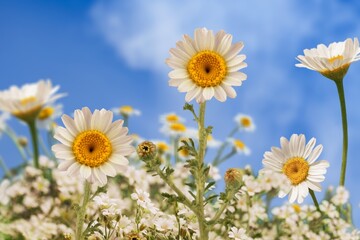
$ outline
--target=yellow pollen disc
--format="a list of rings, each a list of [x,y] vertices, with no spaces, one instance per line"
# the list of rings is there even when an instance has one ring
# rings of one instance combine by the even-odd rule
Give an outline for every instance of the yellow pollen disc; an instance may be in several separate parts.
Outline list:
[[[213,139],[212,135],[208,135],[207,137],[207,141],[212,141]]]
[[[251,122],[250,118],[246,117],[242,117],[244,118],[241,118],[240,122],[242,126],[246,127],[250,127],[251,123]]]
[[[179,117],[177,115],[173,114],[170,114],[166,116],[166,120],[169,122],[175,122],[179,121]]]
[[[242,150],[246,149],[245,148],[245,146],[244,142],[243,142],[240,140],[234,140],[234,144],[236,147],[237,148],[238,148]]]
[[[344,57],[342,55],[339,55],[332,57],[328,59],[328,62],[331,64],[335,62],[337,60],[343,60]]]
[[[220,85],[224,79],[227,73],[227,66],[224,58],[217,53],[213,51],[207,50],[199,52],[190,59],[187,66],[187,70],[189,74],[190,79],[198,86],[205,88],[206,87],[214,87]]]
[[[157,148],[161,151],[166,152],[169,148],[169,147],[166,143],[162,142],[158,142],[157,144]]]
[[[127,106],[123,106],[119,108],[120,113],[123,113],[128,114],[132,112],[133,110],[134,109],[130,106],[126,105]]]
[[[297,185],[307,179],[309,168],[310,168],[308,163],[304,158],[300,157],[294,157],[289,159],[288,159],[284,165],[282,170],[283,172],[289,179],[293,185]]]
[[[177,132],[185,132],[186,130],[186,126],[184,124],[178,123],[174,123],[170,125],[170,129]]]
[[[294,210],[296,213],[300,213],[301,211],[301,207],[299,205],[295,204],[292,205],[292,206]]]
[[[20,104],[23,106],[25,106],[36,101],[36,97],[32,96],[28,97],[27,97],[20,100]]]
[[[112,153],[112,146],[110,141],[105,134],[97,130],[88,130],[79,134],[74,140],[72,148],[76,161],[81,164],[91,167],[98,167],[108,161]]]
[[[47,119],[51,116],[52,116],[54,112],[54,108],[50,107],[46,107],[42,109],[38,116],[38,119],[43,120]]]

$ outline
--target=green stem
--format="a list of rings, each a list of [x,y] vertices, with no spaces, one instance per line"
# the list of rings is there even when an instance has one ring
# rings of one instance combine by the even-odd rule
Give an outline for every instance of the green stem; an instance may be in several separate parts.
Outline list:
[[[172,144],[174,147],[174,151],[175,163],[176,163],[180,162],[179,153],[178,154],[179,142],[179,137],[172,137],[171,142],[174,144]]]
[[[90,198],[91,188],[91,184],[87,181],[85,181],[84,188],[84,192],[83,201],[81,206],[77,213],[76,228],[76,235],[75,240],[82,240],[84,239],[83,232],[83,227],[85,216],[86,208]]]
[[[34,166],[37,168],[39,168],[39,152],[38,139],[38,135],[36,127],[36,121],[35,119],[27,122],[28,126],[29,126],[32,140],[33,152],[33,156]]]
[[[20,154],[25,164],[26,162],[27,164],[27,157],[23,147],[19,144],[18,138],[13,130],[8,126],[5,127],[4,131],[9,137],[13,142],[19,151]]]
[[[344,187],[345,182],[346,170],[347,161],[348,141],[348,136],[347,117],[346,110],[345,95],[343,85],[343,81],[335,81],[337,88],[340,102],[342,119],[343,135],[343,143],[342,158],[342,162],[340,180],[340,185]]]
[[[313,190],[309,189],[309,192],[311,196],[315,206],[316,206],[317,212],[318,210],[321,214],[321,211],[317,200]]]
[[[164,175],[164,174],[158,166],[156,168],[157,175],[158,174],[163,181],[181,198],[184,200],[183,203],[185,205],[190,209],[196,214],[197,214],[197,210],[195,206],[192,203],[183,193],[174,183],[173,181]]]
[[[237,153],[236,149],[234,147],[231,152],[230,152],[222,158],[220,159],[216,162],[218,166],[219,165],[221,164],[231,157]]]
[[[221,216],[222,214],[228,206],[233,198],[235,194],[238,189],[232,189],[227,192],[227,197],[226,199],[221,206],[217,211],[214,217],[209,221],[209,225],[212,226],[216,224],[218,220]]]
[[[47,157],[51,159],[52,157],[52,156],[48,150],[47,146],[46,146],[44,141],[41,135],[38,133],[39,138],[38,138],[40,146],[41,147],[43,152]]]
[[[217,154],[214,159],[212,165],[215,166],[219,165],[221,163],[219,162],[222,154],[225,149],[229,143],[226,141],[224,141],[220,147],[217,153]],[[239,127],[237,126],[229,133],[228,138],[232,137],[239,129]]]
[[[203,198],[204,194],[204,186],[206,181],[203,170],[207,136],[205,128],[205,114],[206,102],[200,103],[200,110],[198,122],[198,126],[199,132],[198,130],[199,139],[198,164],[198,170],[196,179],[197,195],[197,203],[198,215],[197,215],[199,226],[200,236],[200,240],[208,240],[208,232],[206,228],[206,223],[204,213],[204,202]]]
[[[0,155],[0,166],[3,170],[5,175],[6,176],[10,178],[12,175],[8,168],[3,160],[3,159]]]
[[[129,116],[125,114],[122,114],[123,119],[124,123],[123,122],[123,127],[128,127],[128,124]]]

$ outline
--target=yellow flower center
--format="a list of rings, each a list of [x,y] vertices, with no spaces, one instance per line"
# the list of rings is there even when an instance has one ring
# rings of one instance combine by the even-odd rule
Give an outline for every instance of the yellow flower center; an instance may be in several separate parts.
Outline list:
[[[251,123],[251,122],[250,118],[246,117],[242,117],[244,118],[241,118],[240,122],[243,127],[250,127]]]
[[[240,140],[234,140],[234,143],[235,147],[240,149],[243,150],[245,149],[245,145],[244,142],[243,142]]]
[[[207,137],[207,141],[212,141],[213,139],[212,135],[208,135]]]
[[[126,105],[127,106],[123,106],[119,108],[120,113],[128,114],[132,112],[133,110],[134,109],[130,106]]]
[[[170,114],[166,116],[166,120],[169,122],[177,122],[179,119],[180,118],[176,115],[174,114]]]
[[[74,140],[72,148],[76,161],[81,164],[91,167],[98,167],[108,161],[108,160],[112,153],[112,146],[110,141],[105,134],[97,130],[88,130],[79,134]]]
[[[289,159],[288,159],[284,165],[282,170],[283,172],[289,179],[293,185],[297,185],[307,179],[309,168],[310,168],[308,163],[304,158],[300,157],[294,157]]]
[[[190,59],[187,66],[187,70],[189,74],[190,78],[196,85],[204,88],[207,87],[214,87],[220,85],[224,79],[227,73],[227,66],[224,58],[217,53],[213,51],[207,50],[199,52]]]
[[[27,97],[20,100],[20,105],[25,106],[36,101],[37,100],[36,97],[32,96],[28,97]]]
[[[50,107],[46,107],[42,109],[38,116],[38,119],[43,120],[47,119],[51,116],[52,116],[55,110],[53,109],[55,108]]]
[[[343,60],[344,57],[342,55],[339,55],[332,57],[328,59],[328,61],[331,65],[332,64],[337,60]]]
[[[180,123],[174,123],[170,125],[170,129],[177,132],[185,132],[186,130],[186,126],[184,124]]]
[[[296,213],[300,213],[301,211],[301,207],[299,205],[295,204],[292,205],[292,206],[294,210]]]
[[[169,147],[166,143],[162,142],[158,142],[157,145],[157,149],[158,147],[159,151],[166,152],[169,148]]]

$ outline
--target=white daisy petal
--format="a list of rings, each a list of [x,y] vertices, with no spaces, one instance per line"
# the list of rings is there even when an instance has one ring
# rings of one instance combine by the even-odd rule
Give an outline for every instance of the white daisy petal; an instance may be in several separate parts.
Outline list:
[[[165,62],[173,69],[168,75],[170,79],[169,86],[177,87],[179,92],[186,92],[185,99],[187,103],[195,99],[199,103],[211,100],[213,97],[222,102],[226,101],[227,97],[232,98],[236,98],[236,93],[232,86],[240,86],[247,77],[243,72],[237,72],[248,65],[244,62],[246,55],[238,55],[244,46],[243,43],[236,43],[232,44],[232,35],[224,32],[220,31],[214,35],[213,31],[205,28],[199,28],[194,30],[194,40],[187,35],[184,35],[183,40],[178,42],[175,48],[170,49],[170,56]]]

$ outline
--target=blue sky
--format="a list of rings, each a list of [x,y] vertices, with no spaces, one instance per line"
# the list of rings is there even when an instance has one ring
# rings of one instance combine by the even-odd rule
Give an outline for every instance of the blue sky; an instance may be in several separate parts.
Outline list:
[[[253,151],[250,157],[235,157],[222,167],[222,171],[231,166],[243,166],[250,163],[255,169],[260,169],[263,152],[278,144],[281,136],[289,137],[293,133],[304,133],[309,140],[313,136],[325,147],[321,157],[331,163],[324,186],[337,184],[339,176],[342,137],[340,111],[335,85],[317,73],[295,67],[295,58],[305,48],[315,47],[319,43],[328,44],[335,41],[342,41],[349,37],[360,37],[360,3],[353,1],[288,1],[284,0],[264,1],[227,0],[223,1],[148,1],[144,0],[126,1],[22,1],[0,1],[0,89],[4,89],[13,84],[19,85],[48,77],[61,86],[61,90],[69,95],[62,100],[66,114],[84,106],[92,108],[109,108],[129,104],[141,110],[143,115],[130,122],[131,132],[139,134],[145,138],[160,138],[158,116],[163,113],[174,111],[190,120],[189,115],[181,110],[184,102],[184,94],[178,93],[176,89],[168,87],[167,76],[169,69],[164,62],[169,50],[184,33],[192,35],[194,28],[205,26],[216,31],[222,29],[234,35],[234,41],[244,41],[248,67],[243,71],[249,75],[243,86],[237,88],[238,97],[222,103],[211,101],[208,105],[207,122],[214,126],[214,137],[224,139],[233,126],[233,117],[240,112],[253,115],[257,126],[256,133],[239,135]],[[357,78],[360,73],[359,62],[351,66],[344,83],[348,110],[349,132],[349,157],[346,184],[351,192],[351,201],[354,205],[354,216],[358,226],[360,223],[360,193],[358,189],[360,164],[357,160],[357,149],[360,144],[360,112],[358,107],[360,83]],[[8,139],[4,135],[1,139],[0,153],[11,167],[20,162],[20,157]],[[11,124],[21,135],[27,135],[27,128],[11,120]]]

